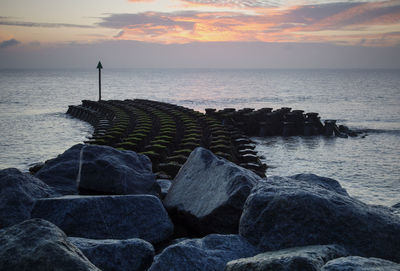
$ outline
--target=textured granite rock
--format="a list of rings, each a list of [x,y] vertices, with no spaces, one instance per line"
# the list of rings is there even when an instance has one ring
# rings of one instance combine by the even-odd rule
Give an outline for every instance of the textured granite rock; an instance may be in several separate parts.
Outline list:
[[[298,178],[271,177],[266,181],[261,182],[252,192],[246,202],[240,224],[240,234],[264,251],[281,249],[299,246],[333,244],[343,245],[352,255],[357,255],[382,258],[395,261],[400,261],[400,217],[391,212],[388,208],[368,205],[343,193],[339,192],[338,188],[339,184],[333,185],[330,179],[327,184],[325,177],[318,180],[312,174],[310,183],[306,177]]]
[[[228,262],[225,269],[227,271],[256,271],[263,270],[286,271],[293,271],[297,270],[306,271],[314,271],[319,270],[326,262],[339,257],[347,256],[348,252],[343,247],[336,245],[326,245],[322,246],[315,246],[299,247],[267,252],[253,256],[255,257],[244,258]]]
[[[36,199],[49,197],[57,195],[52,189],[40,180],[29,174],[25,174],[14,168],[9,168],[0,171],[0,228],[8,227],[21,222],[30,218],[31,210]]]
[[[321,268],[321,271],[400,271],[400,264],[386,260],[381,259],[377,258],[366,258],[355,256],[349,256],[351,257],[346,257],[334,259],[335,260],[330,261]]]
[[[81,250],[83,253],[91,262],[104,271],[124,271],[129,270],[134,271],[147,270],[152,263],[154,255],[154,249],[152,245],[146,241],[138,238],[122,240],[115,240],[111,239],[101,240],[90,239],[73,237],[69,237],[68,240]]]
[[[140,238],[152,243],[157,243],[166,240],[173,232],[173,225],[168,216],[168,215],[161,202],[157,197],[150,195],[127,195],[125,196],[67,196],[56,198],[38,200],[35,205],[32,211],[32,217],[42,218],[50,221],[62,229],[68,236],[81,237],[92,239],[121,239]]]
[[[121,151],[108,146],[90,145],[77,144],[64,152],[64,153],[46,163],[35,175],[63,195],[78,194],[78,188],[85,193],[89,192],[95,194],[151,194],[156,195],[161,191],[155,181],[155,176],[152,172],[152,165],[150,159],[146,156],[130,151]]]
[[[156,256],[152,265],[148,271],[168,271],[173,270],[186,271],[209,271],[224,270],[226,263],[232,260],[240,258],[252,256],[256,254],[257,250],[243,238],[238,235],[226,235],[212,234],[200,239],[189,239],[170,246],[164,249],[163,252]]]
[[[40,219],[31,219],[7,228],[0,230],[0,270],[14,271],[28,270],[32,271],[41,270],[90,271],[99,271],[99,269],[90,262],[79,249],[67,240],[67,236],[57,227],[50,222]]]
[[[244,203],[252,188],[260,179],[255,173],[240,167],[222,158],[217,157],[209,150],[199,147],[192,152],[176,176],[170,189],[164,200],[164,204],[168,210],[197,231],[203,234],[212,233],[237,233],[238,225]]]

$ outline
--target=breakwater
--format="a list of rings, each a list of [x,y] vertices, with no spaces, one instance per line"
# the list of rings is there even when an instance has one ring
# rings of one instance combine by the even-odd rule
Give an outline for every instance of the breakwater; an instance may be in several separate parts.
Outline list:
[[[184,107],[162,102],[139,99],[125,100],[95,101],[83,100],[81,106],[70,105],[67,114],[88,122],[95,128],[93,135],[86,143],[91,144],[106,145],[125,150],[130,150],[147,155],[153,163],[153,171],[161,178],[173,178],[187,159],[190,153],[197,147],[204,147],[211,150],[215,154],[225,158],[264,177],[267,166],[261,162],[254,145],[249,136],[269,136],[280,135],[284,136],[303,135],[310,136],[314,135],[339,136],[344,137],[353,133],[343,126],[336,126],[336,120],[326,120],[323,125],[317,113],[306,113],[286,107],[275,110],[271,108],[264,108],[257,110],[250,108],[239,109],[227,108],[218,111],[208,107],[205,114]]]

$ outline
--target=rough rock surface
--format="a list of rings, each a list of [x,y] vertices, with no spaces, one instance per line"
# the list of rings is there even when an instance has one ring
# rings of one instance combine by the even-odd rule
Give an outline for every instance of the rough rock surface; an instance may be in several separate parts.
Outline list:
[[[113,239],[99,240],[73,237],[69,237],[68,240],[81,250],[86,257],[94,264],[102,270],[105,271],[111,270],[116,271],[123,271],[130,270],[132,271],[147,270],[152,263],[154,255],[154,249],[152,245],[146,241],[141,239],[111,240]]]
[[[342,193],[338,193],[337,189],[330,189],[324,178],[320,178],[320,183],[315,181],[315,175],[311,175],[312,182],[308,182],[304,176],[302,180],[292,178],[278,177],[271,177],[266,181],[261,182],[253,191],[246,202],[240,224],[240,234],[264,251],[300,246],[332,244],[341,244],[353,255],[384,258],[395,261],[400,261],[400,217],[394,214],[388,208],[367,205]]]
[[[200,239],[189,239],[170,246],[163,250],[163,252],[156,256],[152,265],[149,271],[163,270],[168,271],[173,270],[186,271],[211,271],[224,270],[226,263],[232,260],[240,258],[252,256],[256,254],[257,250],[243,238],[238,235],[224,235],[212,234]]]
[[[321,271],[400,271],[400,264],[395,263],[390,261],[377,258],[366,258],[355,256],[349,256],[351,257],[346,257],[334,259],[335,260],[330,261],[322,267]]]
[[[400,216],[400,203],[398,203],[392,206],[393,211],[396,215]]]
[[[327,245],[323,246],[312,246],[291,248],[277,251],[266,252],[253,257],[240,259],[229,262],[226,266],[225,271],[256,271],[263,270],[286,271],[300,270],[305,271],[312,271],[319,270],[326,262],[339,257],[347,256],[348,254],[346,250],[342,247],[337,245]]]
[[[8,227],[21,222],[30,218],[30,213],[36,199],[40,198],[44,198],[57,195],[52,189],[40,180],[28,174],[23,173],[14,168],[9,168],[0,171],[0,228]]]
[[[34,175],[39,178],[49,185],[53,187],[60,193],[64,195],[78,194],[78,188],[84,191],[90,191],[90,193],[109,194],[156,194],[160,191],[155,181],[155,176],[152,172],[152,165],[150,159],[146,156],[130,151],[121,151],[108,146],[89,145],[77,144],[64,152],[56,158],[49,161]]]
[[[45,219],[59,226],[68,236],[81,237],[92,239],[121,239],[140,238],[152,243],[161,242],[168,238],[173,232],[173,225],[168,216],[168,215],[161,202],[157,197],[150,195],[128,195],[126,196],[67,196],[56,198],[38,200],[35,205],[32,211],[32,217],[37,217]]]
[[[27,270],[33,271],[36,270],[48,270],[83,271],[100,270],[95,266],[85,257],[81,251],[68,241],[66,236],[59,228],[47,221],[39,219],[31,219],[7,228],[0,230],[0,270],[14,271]]]
[[[334,191],[339,194],[341,194],[345,196],[349,196],[347,192],[339,183],[339,182],[333,179],[313,174],[299,174],[288,177],[300,181],[304,181],[310,184],[315,184],[313,185],[319,186],[328,190]]]
[[[238,224],[242,211],[244,203],[252,188],[260,179],[255,173],[240,167],[222,158],[217,157],[209,150],[199,147],[192,152],[186,162],[182,167],[175,178],[171,187],[164,201],[165,206],[174,214],[178,216],[186,223],[197,231],[204,234],[209,233],[237,233]]]
[[[160,186],[161,192],[160,191],[161,198],[165,198],[172,184],[171,180],[165,179],[157,179],[156,181],[159,186]]]

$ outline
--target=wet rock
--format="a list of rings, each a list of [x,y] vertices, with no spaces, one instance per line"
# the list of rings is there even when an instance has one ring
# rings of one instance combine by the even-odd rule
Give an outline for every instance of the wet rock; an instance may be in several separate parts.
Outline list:
[[[32,217],[37,217],[45,219],[53,223],[62,229],[68,236],[81,237],[92,239],[121,239],[140,238],[152,243],[156,243],[166,240],[173,232],[173,226],[161,202],[157,197],[150,195],[129,195],[125,196],[67,196],[56,198],[38,200],[35,205],[32,211]]]
[[[387,208],[365,204],[339,191],[338,185],[324,178],[317,179],[311,176],[308,182],[308,178],[269,177],[268,181],[262,181],[252,192],[246,202],[240,224],[240,234],[264,251],[300,246],[327,244],[341,244],[353,255],[365,255],[369,257],[377,257],[396,261],[400,261],[400,241],[400,217],[396,216]]]
[[[254,271],[263,270],[286,271],[300,270],[305,271],[312,271],[319,270],[326,262],[339,257],[347,256],[348,254],[346,250],[342,247],[337,245],[327,245],[323,246],[312,246],[291,248],[277,251],[266,252],[253,257],[240,259],[229,262],[226,266],[225,271]]]
[[[171,187],[164,201],[165,206],[173,213],[175,212],[183,221],[200,233],[237,233],[239,219],[242,212],[243,205],[251,189],[260,179],[255,173],[240,167],[222,158],[217,157],[209,150],[202,148],[196,148],[190,155],[187,161],[183,166],[175,178]]]
[[[83,271],[100,270],[90,262],[83,254],[80,250],[67,240],[67,236],[58,228],[50,222],[40,219],[27,220],[19,224],[0,230],[0,270],[14,271],[27,270],[48,270]]]
[[[40,180],[28,174],[23,173],[14,168],[9,168],[0,171],[0,228],[7,227],[21,222],[30,218],[30,213],[36,199],[49,197],[57,195],[52,189]]]
[[[133,270],[131,271],[147,270],[152,263],[154,255],[154,249],[152,245],[146,241],[139,239],[114,240],[110,239],[102,240],[89,239],[83,238],[69,237],[68,240],[81,250],[86,257],[94,264],[102,270],[106,271],[110,270],[117,271]]]
[[[322,267],[321,271],[341,271],[346,270],[353,271],[351,270],[358,271],[400,271],[400,264],[386,260],[381,259],[377,258],[366,258],[355,256],[351,256],[349,257],[344,257],[335,259],[329,262]]]
[[[149,271],[164,270],[197,271],[195,270],[203,271],[224,270],[226,263],[232,260],[240,258],[252,256],[256,254],[257,250],[244,239],[238,235],[224,235],[212,234],[200,239],[189,239],[170,246],[163,250],[163,252],[156,256],[152,265]]]
[[[35,176],[39,178],[49,185],[53,187],[60,193],[64,195],[77,194],[79,189],[85,193],[112,194],[156,194],[160,191],[155,181],[155,176],[152,172],[152,165],[150,159],[143,155],[130,151],[121,151],[108,146],[90,145],[77,144],[66,151],[56,158],[49,161],[39,170]]]

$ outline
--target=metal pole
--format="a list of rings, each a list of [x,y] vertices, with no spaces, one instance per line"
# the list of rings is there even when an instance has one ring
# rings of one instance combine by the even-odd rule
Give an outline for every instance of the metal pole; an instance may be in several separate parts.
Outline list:
[[[99,101],[101,101],[101,70],[103,67],[100,61],[99,60],[97,67],[97,68],[99,71]]]
[[[99,101],[101,101],[101,69],[99,69]]]

